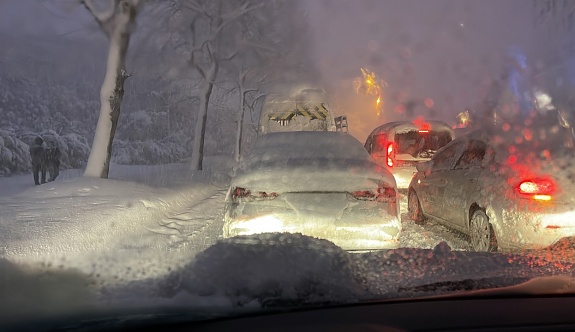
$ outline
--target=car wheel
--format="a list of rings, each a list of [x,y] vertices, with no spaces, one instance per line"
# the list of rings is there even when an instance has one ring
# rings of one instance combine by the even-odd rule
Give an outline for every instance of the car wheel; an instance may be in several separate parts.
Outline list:
[[[496,240],[494,231],[489,221],[489,218],[484,211],[480,210],[476,210],[473,214],[470,221],[469,230],[469,239],[471,247],[474,251],[483,252],[492,252],[497,250]]]
[[[423,215],[418,197],[414,190],[410,190],[408,196],[408,214],[409,218],[417,224],[421,224],[420,225],[425,223],[425,218]]]

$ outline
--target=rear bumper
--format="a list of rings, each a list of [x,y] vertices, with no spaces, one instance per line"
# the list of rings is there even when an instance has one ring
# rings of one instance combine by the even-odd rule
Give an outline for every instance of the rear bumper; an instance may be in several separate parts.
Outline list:
[[[492,212],[488,214],[492,220],[496,217],[497,221],[493,223],[499,247],[504,250],[540,249],[548,247],[565,238],[575,237],[575,211],[566,206],[551,206],[547,209],[542,209],[536,212],[529,212],[513,210],[502,210],[501,214],[497,216]]]
[[[371,206],[365,206],[368,204],[359,204],[352,208],[345,211],[342,215],[338,217],[313,214],[299,214],[287,206],[274,205],[267,202],[255,202],[239,204],[227,203],[223,233],[225,238],[230,237],[274,232],[300,233],[305,235],[328,240],[346,250],[371,250],[396,248],[399,244],[398,239],[401,228],[401,223],[397,213],[392,214],[388,213],[388,206],[384,203],[369,202]]]

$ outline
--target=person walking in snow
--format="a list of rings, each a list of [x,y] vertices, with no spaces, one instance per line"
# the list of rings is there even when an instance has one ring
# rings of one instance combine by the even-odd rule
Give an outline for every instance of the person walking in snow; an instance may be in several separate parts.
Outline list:
[[[33,144],[30,148],[30,154],[32,163],[33,175],[35,185],[39,185],[45,183],[46,183],[46,163],[45,165],[46,154],[45,150],[43,146],[43,139],[40,137],[36,137]],[[41,174],[41,183],[40,180],[40,172]]]

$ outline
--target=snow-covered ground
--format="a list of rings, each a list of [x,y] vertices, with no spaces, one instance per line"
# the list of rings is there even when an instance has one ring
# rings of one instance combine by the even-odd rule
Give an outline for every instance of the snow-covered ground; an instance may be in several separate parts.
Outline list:
[[[555,257],[549,252],[542,254],[516,255],[464,252],[468,245],[461,235],[434,223],[418,226],[409,221],[405,212],[406,198],[401,198],[403,230],[400,249],[351,255],[329,242],[300,235],[270,234],[221,240],[223,201],[229,182],[230,162],[223,158],[208,159],[204,172],[191,172],[187,164],[151,166],[112,166],[109,180],[81,177],[81,171],[63,171],[57,181],[34,187],[31,175],[0,178],[0,299],[0,316],[33,312],[52,314],[97,307],[132,307],[166,305],[233,307],[257,302],[257,306],[290,303],[332,301],[357,301],[384,297],[427,295],[442,289],[452,290],[458,287],[444,282],[463,282],[460,289],[476,289],[514,284],[541,275],[573,274],[573,260],[565,261],[565,256]]]
[[[223,198],[229,178],[225,171],[226,167],[215,171],[208,166],[205,172],[191,172],[187,163],[156,166],[112,166],[110,179],[84,178],[78,170],[63,171],[57,181],[34,187],[31,176],[17,176],[0,179],[0,254],[14,262],[28,265],[40,264],[75,268],[85,273],[96,273],[104,280],[110,277],[132,279],[153,276],[177,265],[179,260],[187,262],[196,253],[215,243],[221,232]],[[126,266],[131,266],[129,276],[122,276]],[[213,161],[226,164],[225,160]]]

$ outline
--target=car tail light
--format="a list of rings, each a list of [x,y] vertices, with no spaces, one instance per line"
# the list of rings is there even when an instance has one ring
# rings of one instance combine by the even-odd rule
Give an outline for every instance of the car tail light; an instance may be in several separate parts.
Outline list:
[[[395,202],[396,200],[396,191],[394,188],[381,186],[383,187],[378,187],[378,201],[389,202]]]
[[[367,200],[374,201],[376,200],[380,202],[396,202],[396,193],[395,189],[390,187],[380,186],[375,193],[369,190],[352,192],[351,195],[355,198],[359,200]]]
[[[376,194],[371,191],[356,191],[351,193],[351,195],[355,198],[359,200],[375,200],[376,196]]]
[[[236,187],[233,192],[232,195],[233,200],[235,201],[241,198],[249,197],[251,194],[251,192],[250,191],[245,189],[245,188]]]
[[[392,167],[394,166],[393,160],[392,158],[394,150],[394,148],[393,143],[389,143],[387,147],[386,154],[386,162],[387,166]]]
[[[523,181],[518,185],[516,189],[519,194],[524,196],[528,196],[536,200],[546,201],[550,201],[555,190],[554,184],[551,180],[543,179],[534,179],[530,180]]]
[[[232,193],[232,199],[235,203],[241,200],[245,201],[266,200],[271,200],[277,198],[278,194],[274,192],[270,192],[256,191],[253,192],[247,189],[239,187],[236,187]]]

